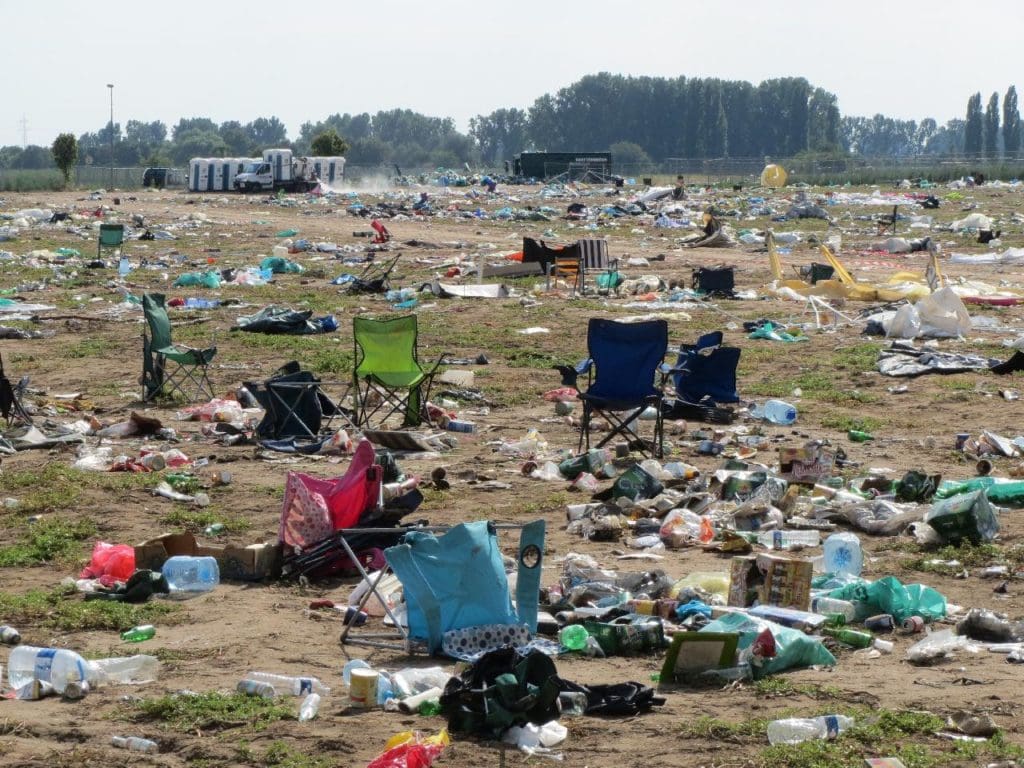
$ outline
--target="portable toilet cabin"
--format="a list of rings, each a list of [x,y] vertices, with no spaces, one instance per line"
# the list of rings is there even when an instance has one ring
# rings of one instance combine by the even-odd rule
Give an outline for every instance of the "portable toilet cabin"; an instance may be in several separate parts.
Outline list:
[[[288,182],[292,181],[292,170],[293,154],[290,149],[269,149],[263,151],[263,160],[271,165],[272,174],[275,180],[281,182]]]
[[[211,192],[220,190],[221,180],[223,169],[223,163],[221,158],[209,158],[209,170],[207,178],[207,185],[206,190]]]
[[[210,161],[203,158],[192,158],[189,164],[189,174],[188,187],[189,191],[196,192],[205,191],[208,183]]]
[[[345,157],[316,157],[310,158],[311,162],[319,180],[328,184],[331,184],[342,181],[344,176],[344,171]]]

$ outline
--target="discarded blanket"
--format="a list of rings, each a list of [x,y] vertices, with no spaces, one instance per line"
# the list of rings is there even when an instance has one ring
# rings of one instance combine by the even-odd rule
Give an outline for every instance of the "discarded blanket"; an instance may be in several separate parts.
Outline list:
[[[1000,361],[973,355],[967,355],[918,349],[907,343],[894,341],[886,348],[879,352],[878,371],[884,375],[895,377],[914,377],[928,373],[945,374],[987,370]]]

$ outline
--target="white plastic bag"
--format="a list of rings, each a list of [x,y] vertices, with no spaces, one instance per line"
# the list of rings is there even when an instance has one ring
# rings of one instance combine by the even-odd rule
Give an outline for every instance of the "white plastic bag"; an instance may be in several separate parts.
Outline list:
[[[965,336],[971,329],[971,319],[965,306],[960,298],[949,286],[920,299],[915,306],[920,322],[920,335],[932,338],[955,338]]]

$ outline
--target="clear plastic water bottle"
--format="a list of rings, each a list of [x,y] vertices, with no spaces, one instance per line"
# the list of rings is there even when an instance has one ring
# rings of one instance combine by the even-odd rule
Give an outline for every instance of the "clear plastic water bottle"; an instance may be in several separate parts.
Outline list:
[[[139,737],[127,737],[115,735],[111,737],[111,744],[115,747],[132,751],[145,753],[154,754],[159,752],[159,747],[157,743],[153,741]]]
[[[839,614],[843,616],[846,623],[851,623],[856,620],[857,612],[857,608],[852,602],[844,600],[822,596],[823,597],[812,597],[811,602],[811,608],[812,612],[822,615],[830,615]]]
[[[168,583],[171,594],[198,593],[210,591],[216,587],[219,582],[219,568],[215,557],[173,556],[166,561],[162,568],[162,573]]]
[[[239,693],[252,696],[257,696],[266,699],[272,699],[276,696],[277,692],[273,686],[267,683],[248,679],[241,679],[236,686],[236,691]]]
[[[565,716],[574,717],[584,715],[589,703],[586,693],[575,691],[564,691],[559,693],[559,702],[561,713]]]
[[[118,270],[119,276],[123,278],[129,274],[131,270],[131,265],[127,256],[123,255],[119,258]]]
[[[796,407],[791,404],[781,400],[772,399],[766,402],[763,407],[763,417],[770,422],[779,425],[789,425],[794,423],[797,419],[798,413]]]
[[[12,688],[19,689],[35,680],[51,684],[57,693],[62,693],[69,682],[79,683],[95,679],[96,675],[87,661],[78,654],[69,650],[19,645],[11,650],[8,660],[8,682]]]
[[[316,677],[291,676],[257,671],[253,671],[246,674],[246,679],[267,683],[273,686],[279,694],[289,693],[294,696],[300,696],[313,693],[326,694],[330,692],[330,688],[326,686]]]
[[[854,725],[854,719],[839,715],[827,715],[813,718],[794,718],[778,720],[769,723],[767,729],[768,739],[771,744],[795,744],[814,739],[834,739],[841,733]]]
[[[303,701],[300,707],[298,718],[299,722],[306,722],[311,720],[316,717],[321,699],[320,695],[316,693],[310,693]]]
[[[824,542],[824,562],[823,566],[826,573],[843,574],[848,574],[852,576],[860,576],[863,565],[863,556],[859,539],[856,534],[845,532],[830,535]]]
[[[758,543],[766,547],[777,550],[786,550],[801,547],[819,546],[820,542],[820,532],[816,530],[771,530],[758,533]]]
[[[153,656],[140,654],[127,657],[118,657],[94,660],[89,663],[100,681],[106,682],[126,684],[146,682],[157,679],[160,663],[158,659]]]

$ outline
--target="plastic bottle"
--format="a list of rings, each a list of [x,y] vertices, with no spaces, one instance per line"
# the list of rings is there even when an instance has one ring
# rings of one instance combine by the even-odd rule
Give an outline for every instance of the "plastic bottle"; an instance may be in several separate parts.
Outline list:
[[[276,691],[274,687],[268,683],[247,679],[242,679],[236,684],[236,692],[252,696],[258,696],[267,699],[273,699],[276,695]]]
[[[118,271],[119,276],[123,278],[129,274],[131,270],[131,265],[127,256],[123,255],[119,258]]]
[[[141,642],[150,639],[156,635],[156,628],[152,625],[140,625],[121,633],[121,640],[127,642]]]
[[[210,591],[219,584],[219,570],[216,559],[212,557],[180,556],[173,556],[166,561],[162,568],[162,573],[167,581],[172,595],[186,593],[198,593]]]
[[[245,679],[271,684],[279,694],[289,693],[294,696],[299,696],[313,693],[320,694],[326,694],[330,693],[330,688],[325,686],[317,677],[292,676],[256,671],[246,673]]]
[[[789,425],[794,423],[797,419],[798,413],[796,407],[791,404],[781,400],[777,400],[773,399],[766,402],[762,408],[763,418],[772,423],[780,425]]]
[[[68,650],[19,645],[11,650],[8,659],[8,682],[12,688],[19,689],[35,680],[50,683],[57,693],[62,693],[69,682],[81,682],[96,677],[88,662],[75,652]]]
[[[846,574],[853,576],[860,576],[863,566],[863,556],[859,539],[856,534],[843,532],[830,535],[824,542],[824,569],[825,573]]]
[[[570,650],[578,651],[586,648],[589,633],[582,625],[568,625],[561,630],[559,634],[559,640],[562,646]]]
[[[767,730],[769,742],[773,745],[778,744],[795,744],[814,739],[834,739],[841,733],[854,725],[854,719],[839,715],[827,715],[813,718],[794,718],[778,720],[769,723]]]
[[[111,743],[114,747],[128,750],[138,752],[154,754],[159,752],[159,746],[156,742],[146,739],[138,737],[115,736],[111,736]]]
[[[763,532],[758,535],[758,543],[769,548],[778,550],[789,549],[796,547],[818,546],[820,542],[820,532],[816,530],[772,530]]]
[[[7,645],[16,645],[20,643],[21,639],[20,633],[13,627],[6,625],[0,625],[0,643]]]
[[[366,669],[370,669],[372,665],[361,659],[352,659],[343,666],[343,681],[345,686],[349,687],[351,683],[351,678],[352,670],[361,668]]]
[[[856,619],[857,611],[856,606],[851,602],[835,598],[825,597],[814,597],[811,601],[811,608],[812,612],[823,615],[841,615],[846,623],[852,622]]]
[[[225,525],[222,523],[214,523],[204,528],[204,535],[211,537],[219,535],[225,531]]]
[[[306,722],[311,720],[316,717],[321,699],[320,695],[316,693],[310,693],[303,701],[300,707],[298,718],[299,722]]]
[[[561,713],[566,716],[579,716],[585,714],[589,702],[586,693],[575,691],[564,691],[559,693],[559,701]]]
[[[89,663],[99,681],[126,684],[148,682],[157,679],[160,663],[156,657],[148,655],[135,655],[127,657],[118,657],[94,660]]]

